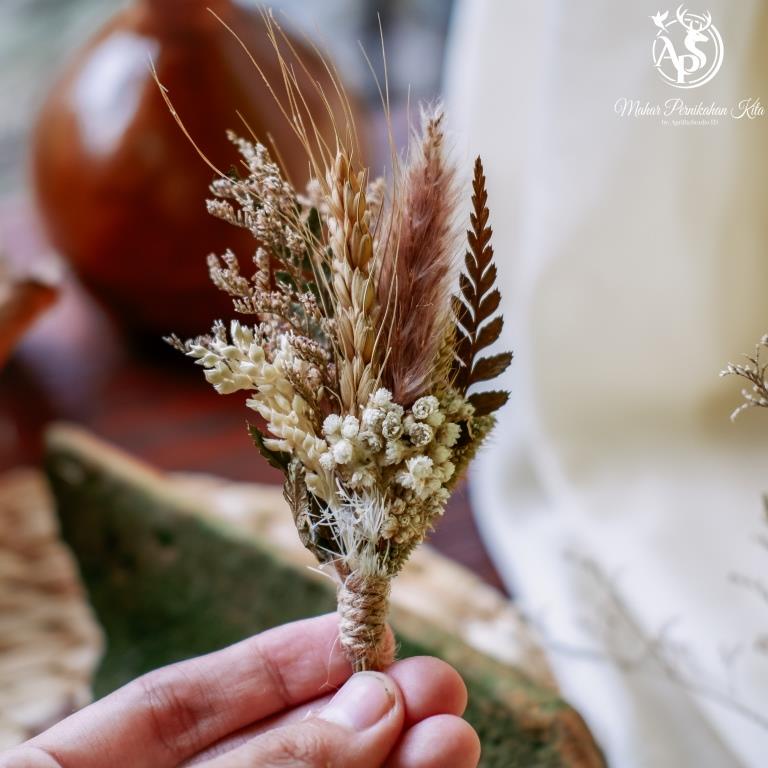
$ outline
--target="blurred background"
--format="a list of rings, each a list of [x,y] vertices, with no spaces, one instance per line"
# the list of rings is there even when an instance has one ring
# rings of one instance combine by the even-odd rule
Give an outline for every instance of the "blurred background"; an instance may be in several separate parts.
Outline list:
[[[735,768],[764,765],[768,746],[768,641],[766,536],[762,494],[768,491],[766,413],[749,413],[732,425],[727,416],[740,400],[738,382],[718,379],[718,371],[767,332],[768,152],[765,111],[735,119],[730,110],[745,98],[768,106],[768,5],[762,0],[711,0],[704,8],[598,0],[568,5],[559,0],[398,0],[392,2],[287,0],[271,4],[298,47],[309,38],[328,51],[352,94],[368,160],[377,171],[386,165],[388,145],[376,79],[383,80],[379,20],[383,29],[395,141],[403,149],[417,101],[445,98],[459,166],[468,170],[476,153],[484,157],[505,317],[505,345],[516,358],[505,382],[513,396],[493,437],[430,540],[434,546],[513,599],[566,696],[586,718],[613,765],[629,768]],[[217,164],[232,162],[223,130],[243,128],[237,109],[260,137],[273,137],[296,181],[306,171],[267,94],[234,41],[205,9],[209,5],[236,28],[264,68],[271,66],[257,15],[249,20],[228,0],[5,0],[0,5],[0,253],[3,263],[0,356],[0,470],[40,463],[45,426],[58,419],[74,422],[162,469],[199,472],[251,483],[280,481],[250,446],[240,399],[216,397],[199,374],[159,340],[166,333],[195,334],[227,310],[209,286],[205,254],[253,247],[205,214],[203,202],[210,174],[169,115],[146,65],[149,56],[189,131]],[[717,76],[698,89],[676,89],[654,69],[651,53],[663,11],[679,32],[707,10],[723,41],[724,59]],[[621,98],[652,106],[677,98],[689,106],[724,105],[720,119],[678,121],[616,114]],[[519,630],[506,627],[484,645],[502,656],[515,645]],[[312,77],[325,77],[307,48]]]

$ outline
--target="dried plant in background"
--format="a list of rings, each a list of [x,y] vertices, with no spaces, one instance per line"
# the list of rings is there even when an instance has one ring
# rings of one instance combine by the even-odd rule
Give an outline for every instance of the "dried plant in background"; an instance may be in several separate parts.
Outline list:
[[[746,362],[741,364],[729,363],[720,373],[720,377],[734,375],[743,378],[750,386],[741,390],[744,402],[737,407],[731,414],[731,419],[735,419],[741,412],[754,407],[768,407],[768,379],[766,375],[768,368],[768,363],[761,362],[760,358],[762,350],[768,347],[768,335],[764,335],[756,345],[753,355],[744,355]]]
[[[760,644],[766,642],[766,635],[759,636],[751,645],[712,648],[709,659],[719,657],[722,668],[703,675],[704,659],[677,636],[680,615],[672,616],[660,623],[653,634],[643,631],[618,588],[621,574],[606,570],[592,558],[577,550],[567,549],[562,555],[575,583],[583,582],[587,590],[595,595],[593,603],[573,616],[574,625],[585,637],[585,641],[572,641],[550,632],[547,616],[527,614],[525,618],[537,631],[546,650],[582,662],[603,665],[611,665],[624,674],[662,679],[697,697],[708,701],[768,731],[768,717],[765,712],[750,705],[735,689],[737,667],[749,659],[764,657],[768,651]],[[768,607],[768,591],[755,580],[732,574],[730,580],[738,587],[751,589]]]
[[[265,427],[250,427],[259,451],[286,475],[284,490],[302,542],[337,580],[341,642],[356,669],[380,668],[394,657],[385,632],[390,580],[440,516],[458,476],[494,424],[492,413],[506,401],[506,392],[470,393],[471,387],[499,375],[512,360],[509,352],[481,358],[480,353],[499,338],[501,327],[484,173],[479,158],[474,169],[473,206],[464,269],[459,277],[455,215],[458,197],[456,170],[446,157],[442,110],[427,107],[406,159],[393,155],[392,181],[370,180],[368,170],[360,166],[355,128],[342,86],[336,79],[336,94],[322,94],[327,105],[337,98],[348,119],[336,128],[336,146],[329,146],[315,129],[294,73],[301,65],[273,17],[267,16],[270,37],[283,71],[283,82],[269,87],[304,146],[313,177],[306,190],[295,190],[261,142],[230,136],[241,156],[240,168],[213,181],[209,212],[252,233],[256,242],[251,275],[244,274],[234,253],[208,257],[212,283],[232,296],[235,312],[254,318],[215,324],[210,335],[183,342],[172,336],[171,342],[205,369],[205,377],[220,394],[248,391],[247,406],[261,416]],[[458,277],[459,295],[451,296]]]

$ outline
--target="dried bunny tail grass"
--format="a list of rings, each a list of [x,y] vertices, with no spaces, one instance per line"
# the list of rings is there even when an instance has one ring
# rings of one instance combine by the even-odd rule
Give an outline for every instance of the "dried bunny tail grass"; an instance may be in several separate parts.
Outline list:
[[[451,320],[450,296],[456,268],[457,234],[454,217],[458,193],[454,169],[445,158],[442,108],[438,107],[422,111],[422,134],[412,144],[403,182],[397,231],[397,245],[382,262],[379,284],[379,301],[388,306],[387,321],[389,327],[390,351],[383,377],[384,384],[391,389],[396,401],[405,404],[412,402],[430,387],[437,354]]]
[[[378,311],[373,241],[369,225],[370,214],[366,202],[366,173],[353,170],[348,157],[340,151],[326,179],[330,192],[328,221],[332,255],[333,287],[336,304],[335,316],[338,332],[339,356],[337,361],[341,404],[345,412],[354,415],[366,404],[377,383],[378,371],[375,359]]]
[[[379,286],[380,300],[388,299],[387,317],[390,353],[383,382],[392,390],[396,401],[407,404],[426,391],[430,385],[436,357],[450,319],[450,293],[454,270],[454,243],[456,231],[453,225],[453,215],[457,196],[454,170],[444,159],[443,112],[439,108],[422,114],[422,135],[412,143],[394,223],[390,223],[389,258],[383,260]]]

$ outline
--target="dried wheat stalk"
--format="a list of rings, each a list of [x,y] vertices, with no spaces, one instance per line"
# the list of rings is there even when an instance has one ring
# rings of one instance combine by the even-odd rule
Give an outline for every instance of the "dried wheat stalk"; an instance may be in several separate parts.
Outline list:
[[[376,280],[373,256],[373,240],[369,226],[370,213],[366,201],[365,171],[355,172],[344,152],[339,152],[328,176],[328,229],[332,253],[333,285],[336,308],[335,317],[338,336],[343,355],[339,362],[339,395],[345,413],[356,414],[367,402],[375,386],[379,373],[374,360],[378,314],[378,303],[375,291]]]
[[[456,170],[446,157],[442,111],[427,109],[406,159],[395,159],[391,185],[368,181],[368,170],[354,166],[359,153],[351,112],[341,84],[325,99],[330,114],[342,113],[343,125],[336,125],[335,148],[319,135],[306,111],[286,40],[272,16],[267,16],[271,39],[283,70],[282,97],[276,84],[269,85],[305,149],[314,178],[302,193],[292,188],[261,143],[232,137],[242,157],[242,173],[219,176],[213,184],[209,212],[252,232],[258,244],[252,277],[244,276],[233,253],[208,257],[212,282],[232,296],[236,312],[255,316],[255,322],[217,323],[210,335],[184,342],[174,337],[170,341],[204,368],[207,380],[221,393],[248,391],[247,406],[262,416],[264,427],[250,427],[259,451],[286,475],[284,491],[302,541],[339,581],[340,639],[356,669],[381,668],[393,660],[385,629],[390,581],[442,512],[454,483],[493,425],[493,411],[506,401],[506,393],[467,393],[471,386],[497,376],[512,360],[508,352],[481,358],[480,353],[498,338],[501,329],[484,175],[479,159],[475,167],[469,248],[460,278],[454,224],[457,195]],[[458,277],[459,295],[450,295]]]

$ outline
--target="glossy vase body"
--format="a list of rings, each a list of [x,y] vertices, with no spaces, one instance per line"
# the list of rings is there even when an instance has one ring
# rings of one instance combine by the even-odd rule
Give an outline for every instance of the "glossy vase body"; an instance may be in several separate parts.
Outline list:
[[[227,128],[246,136],[250,135],[237,112],[266,145],[273,136],[291,179],[299,186],[307,180],[307,158],[242,46],[207,8],[211,9],[234,30],[273,83],[281,82],[276,60],[261,16],[228,0],[139,0],[115,17],[86,44],[53,87],[38,119],[33,146],[33,171],[38,203],[52,243],[72,264],[82,281],[126,327],[154,334],[204,332],[213,318],[231,314],[230,301],[209,283],[205,255],[231,248],[240,257],[245,274],[256,244],[249,233],[207,215],[204,203],[214,174],[185,137],[166,106],[150,69],[151,60],[178,114],[199,148],[224,172],[239,161],[226,135]],[[324,106],[311,86],[305,89],[311,111],[326,137],[332,134]],[[327,84],[328,78],[319,58],[296,43],[312,75]]]

